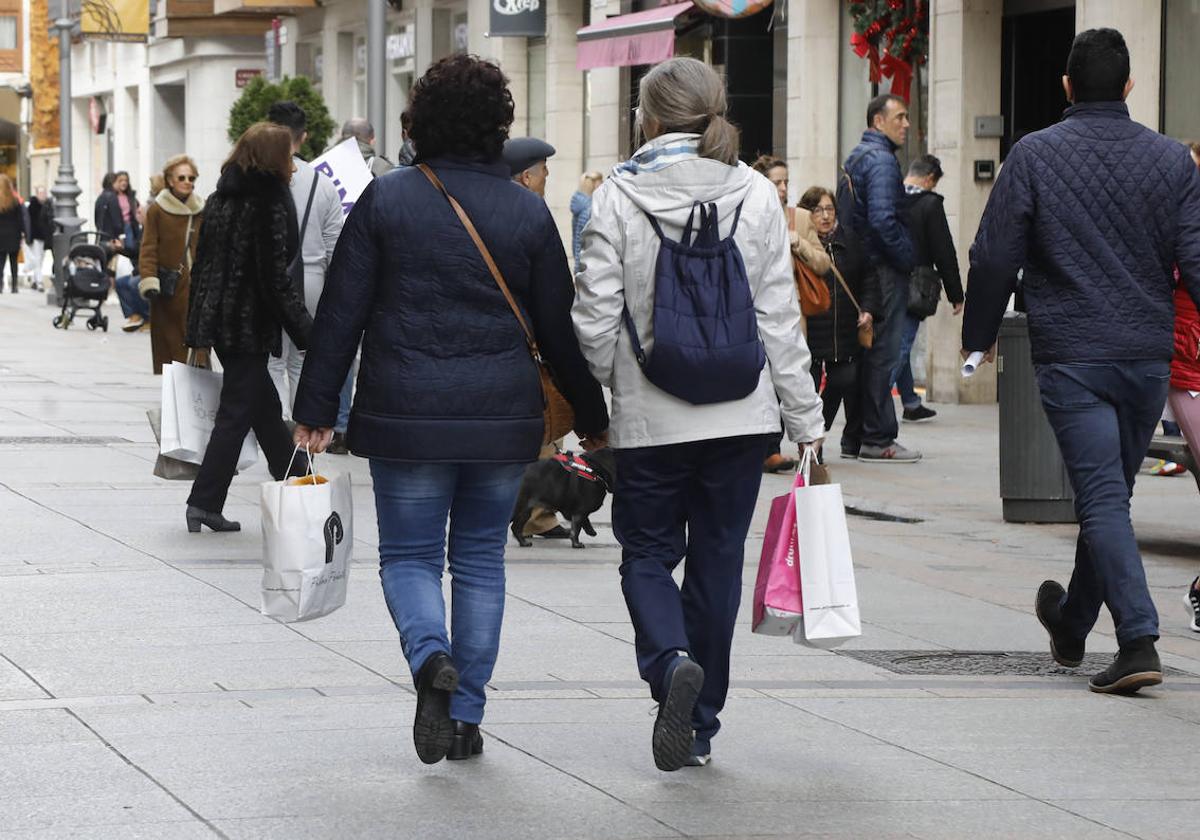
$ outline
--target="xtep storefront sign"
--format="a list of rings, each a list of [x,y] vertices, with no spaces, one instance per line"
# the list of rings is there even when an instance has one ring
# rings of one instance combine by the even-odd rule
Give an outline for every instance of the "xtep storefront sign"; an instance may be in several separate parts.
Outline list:
[[[546,30],[546,13],[545,0],[491,0],[489,33],[489,37],[544,37]]]

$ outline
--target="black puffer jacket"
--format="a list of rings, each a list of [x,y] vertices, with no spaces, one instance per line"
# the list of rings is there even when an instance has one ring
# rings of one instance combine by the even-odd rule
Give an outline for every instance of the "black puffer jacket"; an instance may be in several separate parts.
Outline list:
[[[830,289],[832,304],[828,312],[807,318],[807,342],[814,358],[829,361],[843,361],[859,357],[864,352],[857,339],[857,310],[831,270],[824,278]],[[878,320],[882,308],[878,276],[860,241],[845,228],[839,227],[824,244],[862,309]]]
[[[191,347],[213,347],[222,353],[281,353],[281,326],[299,349],[306,348],[312,324],[301,295],[286,270],[298,247],[298,227],[290,190],[273,175],[253,170],[248,173],[233,164],[222,173],[215,192],[207,201],[196,261],[191,273],[191,279],[186,344]]]
[[[965,298],[958,265],[957,254],[945,211],[943,195],[931,191],[909,192],[909,203],[905,216],[914,243],[917,266],[934,266],[941,280],[948,300],[953,304],[961,304]]]
[[[371,181],[347,219],[330,267],[293,412],[296,421],[314,427],[332,427],[337,417],[339,393],[361,339],[362,358],[348,434],[350,449],[357,455],[412,462],[523,462],[537,458],[543,432],[543,405],[538,376],[520,327],[473,242],[446,200],[417,167],[400,168]],[[608,416],[601,388],[586,367],[571,321],[574,287],[560,236],[544,200],[511,181],[506,166],[448,159],[427,161],[468,214],[492,254],[576,414],[576,431],[595,434],[608,428]]]

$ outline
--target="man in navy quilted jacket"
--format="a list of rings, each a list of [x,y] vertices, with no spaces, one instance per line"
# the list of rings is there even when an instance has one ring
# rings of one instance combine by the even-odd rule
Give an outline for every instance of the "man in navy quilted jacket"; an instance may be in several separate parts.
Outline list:
[[[873,346],[865,353],[861,382],[863,393],[863,433],[860,447],[849,446],[843,441],[842,456],[877,463],[914,463],[922,456],[897,444],[898,425],[892,393],[893,373],[900,360],[902,339],[909,292],[909,276],[914,266],[914,247],[903,215],[908,202],[896,150],[905,143],[909,122],[907,105],[902,97],[884,93],[868,103],[866,131],[843,165],[853,205],[841,214],[862,240],[877,272],[885,303],[882,318],[877,319]]]
[[[1158,617],[1149,592],[1130,517],[1130,500],[1135,477],[1164,407],[1173,350],[1173,269],[1177,264],[1192,299],[1200,301],[1200,178],[1186,147],[1132,121],[1124,101],[1133,87],[1128,49],[1121,34],[1110,28],[1082,32],[1075,38],[1063,82],[1070,105],[1059,124],[1024,137],[1012,148],[991,195],[972,250],[963,336],[964,353],[991,350],[1019,272],[1028,315],[1036,374],[1045,410],[1056,436],[1074,488],[1080,532],[1069,591],[1053,580],[1043,583],[1036,598],[1036,613],[1049,634],[1052,657],[1062,666],[1077,667],[1084,658],[1085,640],[1105,603],[1113,618],[1120,650],[1110,667],[1090,680],[1090,689],[1103,693],[1130,693],[1163,680],[1157,651]]]

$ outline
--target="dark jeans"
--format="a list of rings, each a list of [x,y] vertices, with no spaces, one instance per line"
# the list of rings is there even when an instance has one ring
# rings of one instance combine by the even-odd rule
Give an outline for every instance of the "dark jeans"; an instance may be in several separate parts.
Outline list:
[[[148,321],[150,317],[150,306],[148,301],[141,297],[138,288],[140,278],[135,274],[116,278],[115,287],[123,314],[127,318],[134,314],[140,315]]]
[[[1135,477],[1162,413],[1169,386],[1169,362],[1141,362],[1037,365],[1036,374],[1045,411],[1056,436],[1075,494],[1075,506],[1080,525],[1074,569],[1063,611],[1067,632],[1075,638],[1084,639],[1096,623],[1102,603],[1109,607],[1120,645],[1144,636],[1158,636],[1158,617],[1149,591],[1130,516],[1130,503]]]
[[[824,370],[825,388],[820,392],[823,404],[823,414],[826,432],[832,427],[840,406],[845,405],[845,424],[842,434],[840,444],[842,450],[857,453],[861,446],[863,431],[863,404],[860,382],[861,359],[834,361],[814,357],[811,369],[815,385],[819,390]]]
[[[661,702],[665,667],[678,652],[686,652],[705,669],[705,678],[692,719],[699,740],[708,741],[721,727],[717,717],[725,702],[729,681],[730,650],[741,596],[745,542],[757,499],[769,436],[752,435],[616,451],[617,487],[613,497],[613,530],[623,549],[621,571],[623,591],[635,631],[635,646],[640,676],[649,683],[652,695]],[[681,561],[686,561],[682,591],[671,574]]]
[[[267,368],[267,354],[241,354],[217,353],[224,371],[220,402],[213,429],[198,475],[193,485],[188,503],[209,512],[219,512],[223,509],[244,439],[252,428],[266,457],[271,475],[278,480],[284,476],[294,449],[289,431],[282,419],[282,407]],[[304,473],[306,459],[302,452],[292,471],[295,475]]]
[[[914,409],[921,406],[922,401],[915,391],[915,385],[911,365],[911,354],[922,320],[906,312],[901,344],[899,361],[893,375],[893,381],[899,392],[902,404],[907,409]]]
[[[863,444],[885,447],[895,442],[899,430],[892,393],[893,375],[899,361],[907,310],[908,290],[908,278],[888,265],[880,264],[878,270],[881,289],[884,299],[885,320],[876,326],[873,345],[864,355],[861,377],[863,402]]]

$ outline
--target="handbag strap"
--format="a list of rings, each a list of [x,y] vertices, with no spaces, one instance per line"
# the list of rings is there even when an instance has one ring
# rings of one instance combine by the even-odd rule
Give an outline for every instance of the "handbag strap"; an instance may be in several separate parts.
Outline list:
[[[301,253],[303,248],[303,242],[313,203],[320,173],[314,170],[313,179],[299,232],[300,247]]]
[[[840,284],[859,313],[863,311],[856,298],[850,289],[847,282],[837,267],[835,262],[831,259],[831,268]]]
[[[425,164],[419,164],[417,167],[448,201],[471,238],[487,266],[493,278],[500,289],[523,331],[529,351],[534,360],[540,364],[543,362],[535,337],[524,318],[497,265],[466,212],[453,196],[449,194],[444,185],[434,172]]]

